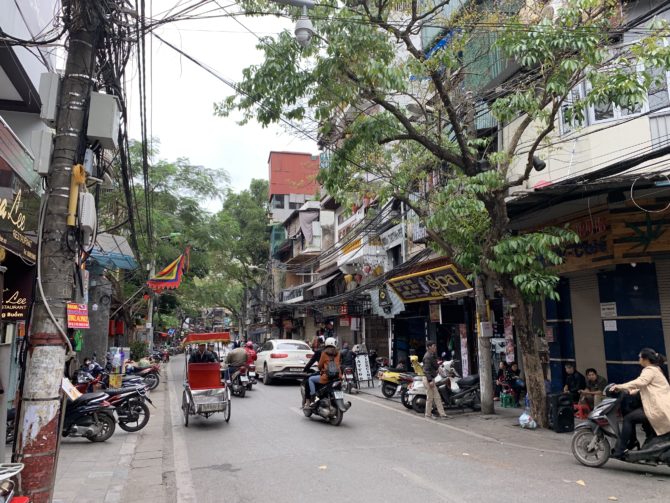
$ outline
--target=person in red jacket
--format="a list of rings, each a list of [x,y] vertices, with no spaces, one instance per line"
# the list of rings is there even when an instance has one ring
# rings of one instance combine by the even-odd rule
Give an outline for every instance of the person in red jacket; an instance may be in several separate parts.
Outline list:
[[[257,359],[257,354],[255,350],[253,348],[253,342],[251,341],[246,342],[246,343],[244,348],[247,354],[247,359],[246,364],[247,366],[253,364]]]

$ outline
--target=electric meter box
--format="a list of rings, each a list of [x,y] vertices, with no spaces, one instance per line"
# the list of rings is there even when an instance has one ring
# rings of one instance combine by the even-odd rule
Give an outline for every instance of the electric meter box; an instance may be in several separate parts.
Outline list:
[[[47,176],[49,172],[53,147],[53,134],[51,130],[45,129],[33,131],[31,140],[33,153],[33,169],[41,176]]]
[[[119,103],[115,96],[101,93],[92,92],[90,98],[89,116],[88,121],[87,136],[91,142],[98,141],[102,148],[110,150],[116,149],[118,145],[118,137],[120,116]]]
[[[57,114],[59,90],[60,90],[61,78],[59,74],[52,72],[47,73],[41,73],[38,92],[40,97],[41,104],[40,116],[41,120],[51,128],[55,127]]]

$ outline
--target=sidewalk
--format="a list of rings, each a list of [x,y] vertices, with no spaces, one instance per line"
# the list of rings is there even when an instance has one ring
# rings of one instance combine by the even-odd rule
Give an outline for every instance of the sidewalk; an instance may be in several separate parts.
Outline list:
[[[170,466],[172,457],[171,426],[166,423],[166,416],[169,412],[166,365],[161,373],[161,384],[149,395],[156,408],[150,405],[151,417],[146,427],[139,432],[129,433],[118,428],[110,439],[102,443],[93,443],[81,438],[63,438],[61,444],[53,503],[117,503],[142,500],[146,503],[152,503],[177,501],[174,493],[170,494],[169,487],[175,485],[168,480],[171,474],[164,468]]]
[[[482,436],[501,444],[546,452],[571,454],[572,433],[557,434],[552,430],[539,428],[534,430],[524,429],[519,426],[518,418],[524,412],[523,408],[501,408],[498,402],[494,402],[495,408],[495,415],[484,415],[467,409],[463,411],[456,409],[448,410],[447,414],[452,418],[438,423]],[[405,411],[409,414],[422,418],[415,411],[407,409],[402,405],[398,394],[390,399],[385,398],[375,379],[375,388],[362,386],[358,396],[373,399],[378,402]]]

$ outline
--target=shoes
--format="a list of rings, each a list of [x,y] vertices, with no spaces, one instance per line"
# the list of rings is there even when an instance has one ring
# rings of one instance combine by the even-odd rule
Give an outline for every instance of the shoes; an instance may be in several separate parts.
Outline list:
[[[611,456],[612,458],[620,460],[624,460],[626,456],[627,452],[628,451],[621,452],[617,452],[615,451]]]
[[[439,416],[439,419],[450,419],[453,417],[446,414],[443,415]]]
[[[434,417],[431,413],[431,415],[425,415],[425,419],[435,419],[435,415]]]

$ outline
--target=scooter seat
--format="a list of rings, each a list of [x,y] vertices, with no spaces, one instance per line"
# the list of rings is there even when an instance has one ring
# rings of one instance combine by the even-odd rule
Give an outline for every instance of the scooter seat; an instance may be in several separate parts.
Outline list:
[[[474,374],[460,379],[457,382],[460,387],[465,387],[472,386],[478,383],[479,383],[479,374]]]
[[[133,386],[128,387],[116,388],[111,389],[107,389],[103,392],[111,396],[113,396],[121,394],[130,392],[137,391],[138,388],[134,386]]]
[[[86,393],[77,398],[73,403],[80,404],[92,401],[93,400],[99,399],[106,395],[106,392],[94,392],[90,393]]]

